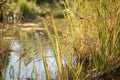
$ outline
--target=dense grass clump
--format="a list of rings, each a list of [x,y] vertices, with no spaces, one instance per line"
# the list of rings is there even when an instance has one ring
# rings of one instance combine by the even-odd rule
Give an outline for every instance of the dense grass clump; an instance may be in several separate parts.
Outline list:
[[[81,64],[82,62],[83,64],[83,68],[82,77],[80,77],[78,78],[85,79],[94,79],[92,78],[99,79],[114,79],[114,75],[112,74],[117,73],[117,72],[120,66],[119,60],[120,56],[120,47],[119,49],[120,41],[120,22],[119,17],[120,19],[119,12],[120,2],[118,1],[107,1],[103,0],[97,1],[78,1],[80,0],[70,1],[66,0],[65,2],[65,6],[66,10],[64,11],[65,17],[66,21],[67,19],[68,28],[66,40],[68,45],[67,51],[72,51],[68,54],[72,53],[71,54],[77,57],[76,62]],[[117,75],[115,79],[118,79],[119,75],[118,77]]]

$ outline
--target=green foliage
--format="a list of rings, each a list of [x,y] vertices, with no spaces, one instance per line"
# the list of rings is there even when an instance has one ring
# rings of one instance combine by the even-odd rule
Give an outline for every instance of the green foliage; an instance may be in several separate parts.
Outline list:
[[[37,6],[35,1],[21,0],[19,0],[16,4],[15,8],[17,6],[19,10],[20,8],[20,14],[21,12],[25,20],[28,19],[35,19],[35,14],[34,13],[38,12],[40,10],[38,6]]]
[[[23,3],[20,4],[20,9],[23,15],[23,17],[28,18],[29,18],[29,17],[31,13],[29,8],[27,4],[23,2]]]

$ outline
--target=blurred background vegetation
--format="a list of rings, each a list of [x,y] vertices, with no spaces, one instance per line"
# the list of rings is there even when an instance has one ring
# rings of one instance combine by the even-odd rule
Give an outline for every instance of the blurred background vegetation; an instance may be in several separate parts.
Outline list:
[[[35,19],[37,15],[44,16],[47,14],[48,14],[52,13],[54,16],[59,17],[63,17],[62,11],[61,11],[63,8],[63,4],[61,4],[59,0],[9,0],[11,1],[7,1],[7,5],[5,6],[9,7],[10,11],[11,11],[15,14],[19,13],[19,14],[21,13],[23,18],[26,20],[29,19]],[[2,13],[3,8],[2,10],[2,8],[4,4],[3,5],[1,0],[0,13],[0,20],[1,22],[3,18]]]

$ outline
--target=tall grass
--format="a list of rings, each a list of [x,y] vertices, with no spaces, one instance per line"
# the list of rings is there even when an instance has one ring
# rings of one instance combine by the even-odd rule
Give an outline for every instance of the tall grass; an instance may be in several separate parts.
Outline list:
[[[65,8],[64,12],[65,18],[67,21],[68,26],[67,33],[69,34],[66,34],[67,44],[70,44],[68,50],[68,51],[72,49],[72,54],[78,58],[76,59],[77,63],[79,63],[83,62],[83,70],[81,79],[88,79],[93,78],[98,79],[102,78],[103,79],[107,78],[108,79],[114,79],[111,73],[112,72],[116,71],[120,66],[119,59],[120,50],[119,46],[120,42],[120,24],[119,15],[119,10],[120,2],[118,1],[111,1],[113,0],[107,1],[103,0],[97,1],[83,1],[77,0],[71,1],[65,0]],[[89,74],[89,78],[88,77]]]
[[[48,34],[48,37],[49,37],[54,52],[54,55],[57,63],[57,66],[58,66],[58,73],[59,75],[58,75],[58,78],[60,80],[62,79],[62,69],[61,68],[63,67],[61,66],[61,52],[60,51],[59,37],[58,37],[58,33],[57,32],[56,26],[54,22],[54,19],[52,18],[52,22],[53,22],[54,33],[55,33],[55,43],[53,42],[54,40],[52,38],[51,34],[50,34],[50,31],[48,30],[48,27],[47,24],[45,23],[45,26]],[[55,45],[54,44],[55,44]]]
[[[79,80],[80,72],[81,74],[82,64],[73,65],[72,61],[72,57],[71,56],[73,55],[69,54],[69,50],[66,54],[64,51],[64,47],[62,47],[61,41],[63,40],[59,40],[63,38],[60,38],[58,32],[56,31],[58,31],[56,26],[55,23],[53,16],[52,17],[53,26],[54,32],[54,39],[50,32],[48,27],[47,23],[45,23],[46,31],[47,29],[48,36],[50,40],[52,48],[53,48],[55,58],[57,63],[58,69],[58,80],[62,80],[66,79],[64,80],[68,79],[66,80],[70,79],[74,79]],[[62,61],[63,58],[66,58],[66,61],[64,61],[68,64],[63,64]],[[69,55],[66,55],[67,54]],[[66,65],[68,66],[65,66]],[[63,74],[65,75],[62,75]]]
[[[119,68],[120,67],[119,58],[120,50],[119,46],[120,42],[120,29],[119,25],[120,27],[120,22],[118,13],[117,13],[119,9],[118,6],[119,5],[120,7],[120,3],[117,1],[113,2],[113,1],[108,2],[106,1],[101,1],[99,6],[98,4],[96,7],[97,11],[97,15],[98,17],[96,23],[95,21],[95,25],[97,28],[98,34],[98,38],[100,42],[99,41],[100,45],[99,43],[100,49],[99,47],[98,51],[95,51],[94,47],[92,53],[93,58],[93,62],[92,63],[94,64],[90,65],[94,68],[96,68],[97,72],[98,73],[100,73],[96,76],[104,75],[105,74],[109,74],[108,78],[109,76],[110,78],[110,72],[112,72]],[[100,54],[98,55],[96,57],[96,54]],[[116,9],[113,9],[114,8]]]

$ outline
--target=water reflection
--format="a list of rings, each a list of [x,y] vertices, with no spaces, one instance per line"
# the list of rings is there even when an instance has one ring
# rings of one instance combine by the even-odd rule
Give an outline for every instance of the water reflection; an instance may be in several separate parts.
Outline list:
[[[20,60],[19,61],[19,57],[20,51],[22,51],[21,45],[15,40],[12,40],[11,43],[10,48],[13,50],[15,50],[15,52],[10,52],[10,57],[9,62],[6,73],[6,80],[18,80],[18,76],[20,80],[27,80],[27,78],[32,78],[34,80],[46,80],[46,75],[44,66],[43,62],[42,57],[36,58],[35,59],[31,61],[26,65],[23,58]],[[57,65],[56,61],[54,57],[50,57],[48,56],[53,56],[53,51],[49,48],[48,47],[46,53],[47,59],[47,63],[49,71],[49,75],[51,79],[55,80],[56,79],[58,74],[57,73]]]

